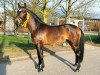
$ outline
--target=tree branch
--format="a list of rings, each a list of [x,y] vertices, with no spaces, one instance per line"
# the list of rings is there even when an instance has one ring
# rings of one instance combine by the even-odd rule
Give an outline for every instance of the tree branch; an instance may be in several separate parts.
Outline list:
[[[50,11],[51,13],[55,11],[55,9],[59,6],[62,1],[62,0],[59,1],[59,2],[54,5],[54,6]]]
[[[91,0],[89,1],[88,2],[81,5],[73,10],[73,11],[77,10],[90,3],[96,0]]]
[[[78,0],[75,0],[71,5],[71,6],[75,4]]]

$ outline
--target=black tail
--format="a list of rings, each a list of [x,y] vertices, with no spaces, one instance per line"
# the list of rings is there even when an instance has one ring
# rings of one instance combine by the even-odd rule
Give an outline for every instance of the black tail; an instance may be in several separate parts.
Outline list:
[[[81,29],[81,34],[79,46],[80,51],[79,56],[79,62],[82,62],[83,61],[84,53],[84,34]]]

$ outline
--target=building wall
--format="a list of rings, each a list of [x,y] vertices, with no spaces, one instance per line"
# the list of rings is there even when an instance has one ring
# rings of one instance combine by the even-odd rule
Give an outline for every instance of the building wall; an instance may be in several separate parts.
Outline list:
[[[83,30],[90,31],[99,31],[100,27],[100,20],[96,19],[98,20],[95,19],[95,20],[90,19],[92,20],[88,20],[86,19],[85,18],[84,23],[85,29]],[[65,23],[64,19],[60,19],[59,22],[59,24],[64,24]],[[78,24],[79,28],[83,23],[82,21],[80,21],[78,22],[79,26]],[[72,19],[76,20],[78,19],[73,18],[71,19],[74,20]],[[82,19],[81,18],[81,20],[82,20]]]
[[[6,31],[10,31],[9,32],[14,30],[14,23],[12,19],[8,20],[6,22]]]
[[[88,30],[91,31],[99,31],[100,27],[100,22],[87,22],[84,24],[89,25]]]
[[[6,31],[11,32],[14,30],[14,24],[13,20],[8,20],[6,23]],[[18,28],[18,32],[28,32],[28,28],[20,27]],[[2,27],[3,25],[3,21],[0,21],[0,32],[3,32],[3,27]]]

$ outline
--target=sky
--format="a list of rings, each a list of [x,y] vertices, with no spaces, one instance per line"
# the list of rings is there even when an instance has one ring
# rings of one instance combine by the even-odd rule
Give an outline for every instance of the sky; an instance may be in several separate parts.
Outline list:
[[[92,7],[89,9],[90,13],[94,14],[95,19],[96,18],[99,18],[100,19],[100,0],[98,0],[99,2],[97,2],[93,3]]]
[[[4,9],[0,7],[0,12],[4,11],[2,10]]]

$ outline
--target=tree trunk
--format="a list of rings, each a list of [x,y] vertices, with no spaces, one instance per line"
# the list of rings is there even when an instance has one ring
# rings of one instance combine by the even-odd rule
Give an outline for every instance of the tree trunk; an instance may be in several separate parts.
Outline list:
[[[67,0],[69,1],[66,1],[66,11],[67,9],[65,19],[65,23],[68,23],[69,21],[69,17],[71,9],[71,0]]]
[[[3,27],[4,31],[4,35],[6,35],[6,12],[4,15],[4,26]]]
[[[6,0],[4,0],[4,27],[3,25],[4,29],[4,35],[6,35]]]
[[[47,0],[44,0],[43,6],[44,4],[43,9],[43,20],[46,24],[47,22],[47,11],[46,7],[47,3]]]
[[[43,14],[44,22],[47,23],[47,13],[46,9],[44,9]]]

